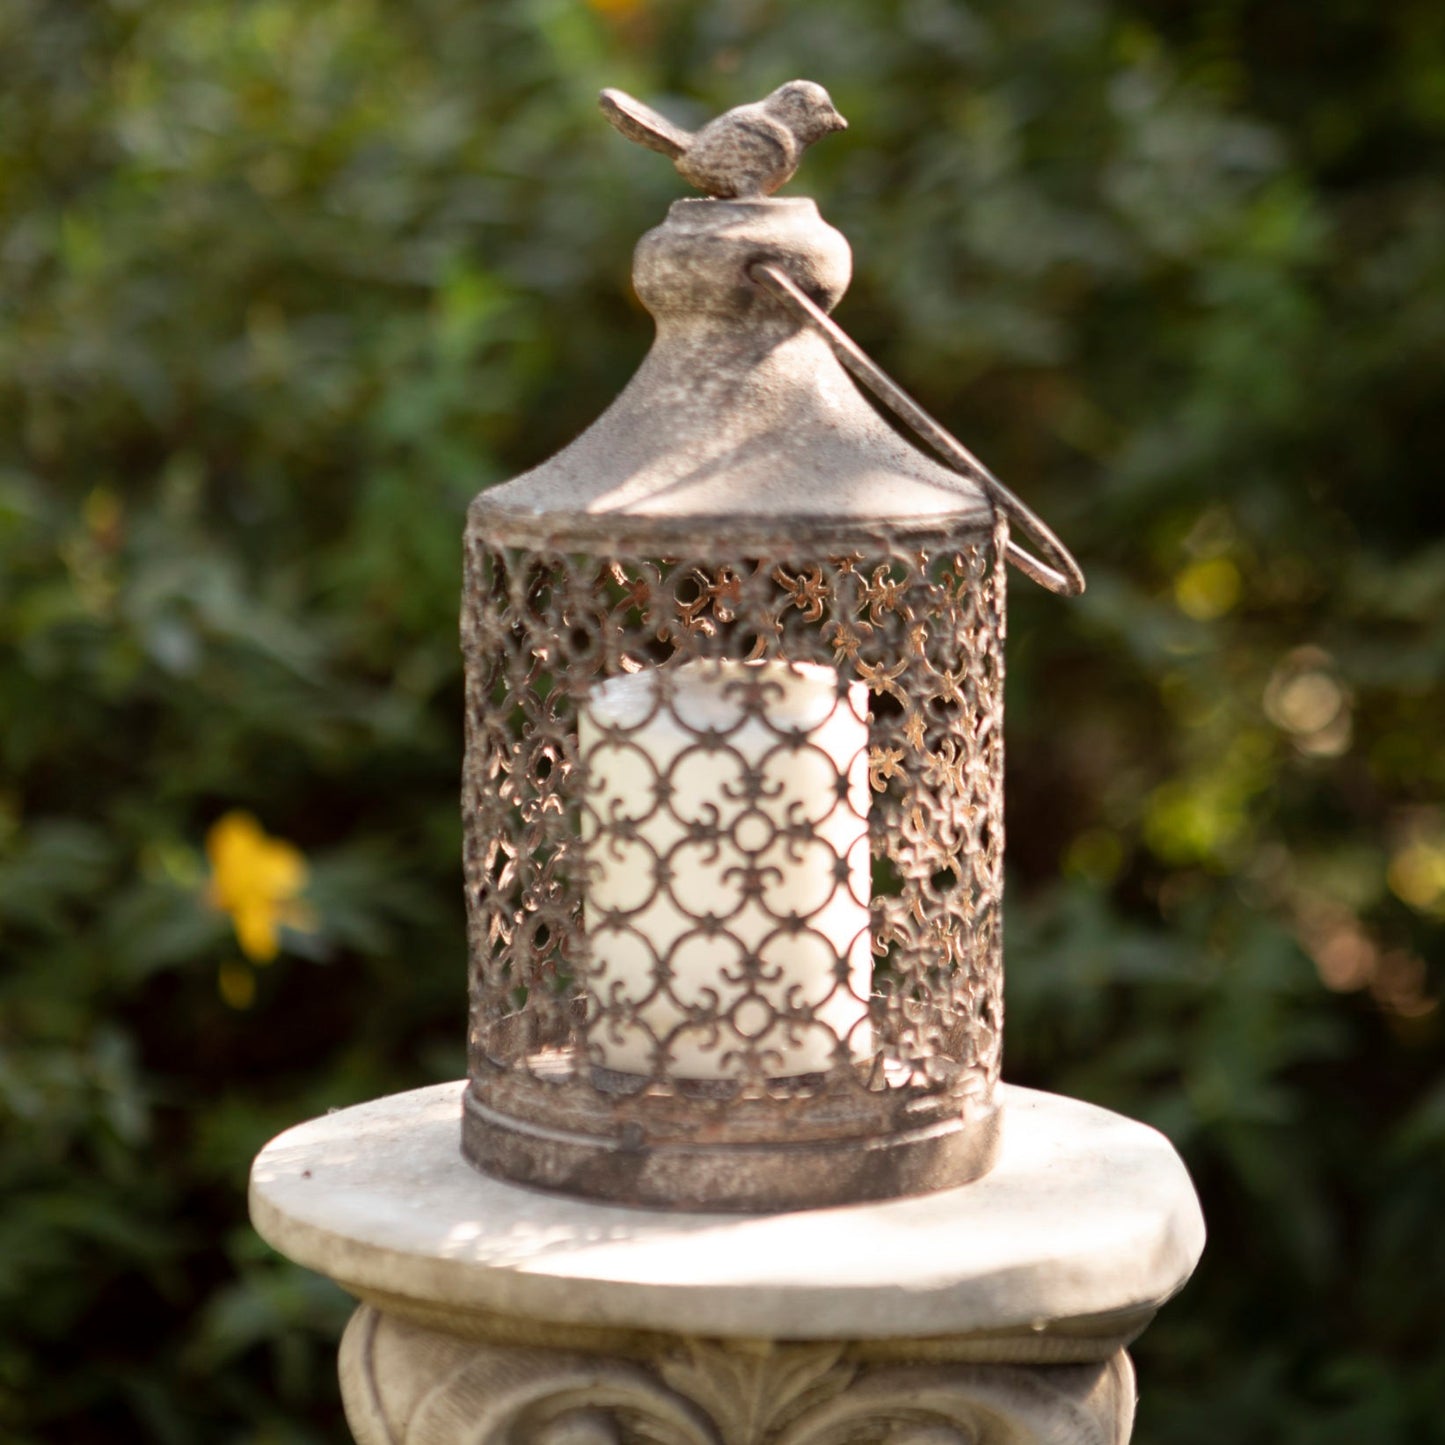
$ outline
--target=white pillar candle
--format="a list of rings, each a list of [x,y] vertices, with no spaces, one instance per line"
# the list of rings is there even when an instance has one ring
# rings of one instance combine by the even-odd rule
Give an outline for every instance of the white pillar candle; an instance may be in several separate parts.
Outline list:
[[[672,1076],[693,1079],[736,1078],[746,1071],[744,1050],[752,1049],[765,1076],[787,1077],[831,1068],[841,1038],[847,1056],[865,1056],[872,1048],[867,1002],[871,989],[866,686],[854,682],[840,697],[836,669],[812,664],[699,660],[674,668],[614,677],[593,686],[578,718],[585,798],[583,840],[588,870],[584,914],[591,960],[587,984],[593,1001],[588,1036],[607,1068],[651,1074],[661,1045]],[[637,1023],[598,1015],[600,1007],[622,1001],[638,1006]],[[717,1026],[686,1023],[689,1005],[728,1017]],[[812,1021],[780,1022],[777,1012],[811,1007]],[[761,688],[761,706],[746,701],[753,687]],[[720,836],[690,837],[697,824]],[[698,922],[715,914],[721,933]],[[762,786],[747,788],[749,770]]]

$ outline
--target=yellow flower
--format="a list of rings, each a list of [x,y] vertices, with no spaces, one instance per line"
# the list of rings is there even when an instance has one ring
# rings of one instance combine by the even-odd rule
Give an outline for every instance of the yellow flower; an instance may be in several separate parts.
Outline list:
[[[245,956],[258,964],[272,961],[279,950],[279,928],[286,927],[309,932],[315,929],[314,913],[298,898],[306,884],[309,870],[302,852],[288,841],[269,836],[250,813],[231,810],[210,828],[204,844],[213,874],[205,898],[212,907],[229,915],[240,947]]]

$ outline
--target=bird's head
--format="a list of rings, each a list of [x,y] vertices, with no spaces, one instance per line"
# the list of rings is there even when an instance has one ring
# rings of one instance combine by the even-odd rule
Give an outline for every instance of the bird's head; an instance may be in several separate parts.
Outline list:
[[[847,122],[836,109],[823,86],[805,80],[793,80],[774,90],[764,101],[766,109],[787,125],[803,144],[810,144],[831,132],[847,129]]]

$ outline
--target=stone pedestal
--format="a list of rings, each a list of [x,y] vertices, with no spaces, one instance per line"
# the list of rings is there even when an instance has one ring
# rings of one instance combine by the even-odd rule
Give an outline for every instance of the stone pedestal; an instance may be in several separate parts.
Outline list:
[[[1150,1128],[1075,1100],[1005,1087],[1003,1150],[992,1174],[958,1189],[892,1202],[760,1216],[681,1214],[596,1205],[527,1190],[479,1175],[457,1151],[462,1084],[446,1084],[339,1111],[284,1132],[254,1162],[249,1203],[258,1232],[283,1254],[336,1280],[361,1302],[341,1344],[340,1373],[347,1418],[359,1445],[936,1445],[1124,1445],[1131,1431],[1135,1384],[1125,1347],[1189,1277],[1203,1246],[1203,1223],[1189,1177],[1168,1142]]]

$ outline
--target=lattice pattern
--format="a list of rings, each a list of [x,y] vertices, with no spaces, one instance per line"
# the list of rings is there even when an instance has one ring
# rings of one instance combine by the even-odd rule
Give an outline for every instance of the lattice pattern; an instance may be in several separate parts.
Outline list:
[[[909,1126],[988,1103],[998,1074],[1001,1033],[1003,531],[956,543],[871,535],[821,560],[787,555],[592,556],[518,546],[473,524],[469,532],[463,635],[468,687],[465,852],[470,934],[472,1091],[498,1114],[558,1128],[655,1140],[686,1137],[704,1118],[712,1141],[847,1137]]]

